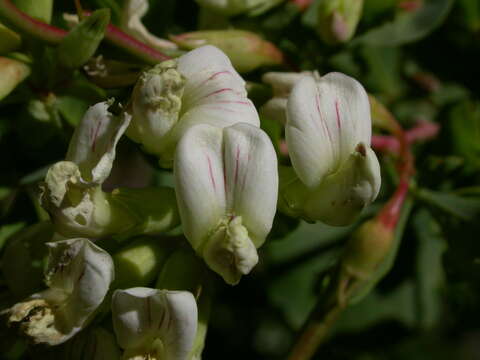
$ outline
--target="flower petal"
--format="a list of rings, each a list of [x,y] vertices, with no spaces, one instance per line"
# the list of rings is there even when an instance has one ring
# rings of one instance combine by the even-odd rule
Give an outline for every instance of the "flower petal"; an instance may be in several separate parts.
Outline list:
[[[49,289],[33,295],[28,299],[15,305],[10,309],[8,323],[21,323],[21,330],[35,343],[43,343],[51,345],[57,345],[66,341],[83,329],[93,317],[107,293],[113,278],[113,262],[109,254],[86,239],[77,238],[47,244],[50,250],[46,280]]]
[[[360,143],[358,146],[358,150],[347,159],[339,170],[335,173],[326,177],[320,186],[311,193],[306,202],[305,207],[305,212],[307,217],[313,219],[322,221],[330,225],[341,226],[350,224],[365,207],[374,201],[379,192],[381,179],[378,160],[374,152]]]
[[[222,153],[222,129],[208,125],[197,125],[189,130],[178,144],[175,156],[174,167],[178,205],[185,235],[189,240],[196,251],[200,247],[211,230],[216,228],[225,213],[226,200]]]
[[[261,245],[271,228],[276,209],[278,193],[278,182],[277,159],[273,145],[269,137],[260,129],[248,124],[240,123],[224,129],[224,148],[223,153],[226,178],[227,204],[227,213],[233,216],[241,216],[243,223],[249,231],[249,235],[257,248]]]
[[[178,70],[186,79],[182,107],[183,114],[181,120],[174,129],[171,141],[175,142],[192,126],[198,124],[208,124],[219,127],[225,127],[240,122],[248,123],[258,127],[260,123],[256,108],[248,97],[245,87],[245,81],[238,75],[227,56],[220,50],[213,46],[203,46],[184,55],[178,59]]]
[[[76,163],[79,167],[83,179],[90,182],[101,183],[107,178],[110,173],[115,156],[115,148],[120,138],[125,131],[129,124],[131,116],[124,112],[120,117],[116,117],[108,111],[111,101],[96,104],[88,109],[74,133],[66,156],[66,160]]]
[[[367,95],[361,84],[351,77],[338,73],[329,73],[317,81],[309,77],[304,78],[295,85],[288,100],[287,115],[286,138],[292,163],[299,177],[307,186],[312,187],[318,186],[324,177],[335,172],[341,165],[355,150],[356,145],[362,143],[369,147],[371,136],[371,128],[370,109]]]
[[[184,360],[192,348],[197,326],[197,308],[195,300],[191,293],[184,291],[169,291],[138,287],[125,290],[115,290],[112,299],[112,311],[114,328],[118,342],[122,348],[129,350],[135,350],[148,352],[153,351],[162,351],[160,358],[168,360]],[[154,350],[156,338],[161,341],[162,348]]]

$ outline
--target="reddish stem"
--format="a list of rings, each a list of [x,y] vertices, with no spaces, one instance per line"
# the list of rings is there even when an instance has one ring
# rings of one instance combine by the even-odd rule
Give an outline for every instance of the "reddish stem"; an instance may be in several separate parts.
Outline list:
[[[49,43],[58,44],[64,37],[67,33],[65,30],[52,26],[39,20],[33,18],[20,10],[13,4],[11,0],[0,0],[0,13],[4,16],[14,25],[26,33],[34,37],[39,38]]]
[[[69,33],[62,29],[45,23],[33,18],[21,11],[13,4],[11,0],[0,0],[0,13],[8,19],[18,28],[29,35],[52,44],[58,44]],[[148,63],[154,64],[171,58],[128,35],[114,25],[109,24],[107,28],[105,36],[106,40],[115,45],[142,59]],[[92,13],[84,12],[88,16]]]
[[[419,121],[417,126],[414,127],[405,132],[406,140],[409,145],[416,142],[430,139],[435,137],[438,133],[440,129],[439,125],[435,123],[426,121]],[[398,140],[396,137],[388,135],[373,135],[371,142],[372,148],[378,151],[387,152],[398,154],[400,149],[400,145]]]
[[[313,1],[314,0],[290,0],[291,2],[292,3],[296,5],[300,11],[304,11],[310,6]]]
[[[422,5],[423,1],[421,0],[404,0],[406,1],[401,1],[398,5],[399,8],[405,11],[409,12],[413,12],[418,10],[423,4]]]

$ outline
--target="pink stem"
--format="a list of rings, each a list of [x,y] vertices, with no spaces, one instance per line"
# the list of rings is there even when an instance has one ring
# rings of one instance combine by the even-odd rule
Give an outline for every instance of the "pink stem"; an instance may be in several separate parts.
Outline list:
[[[422,5],[423,0],[404,0],[406,1],[401,1],[398,5],[399,8],[408,12],[413,12],[418,10]]]
[[[297,5],[297,6],[301,12],[305,10],[310,6],[313,1],[314,0],[290,0],[293,4]]]
[[[10,22],[21,30],[29,35],[52,44],[58,44],[69,33],[63,29],[50,25],[33,18],[21,11],[13,4],[11,0],[0,0],[0,13],[7,18]],[[140,58],[148,63],[154,64],[171,58],[128,35],[114,25],[109,24],[107,28],[105,36],[106,40],[115,45]],[[91,14],[90,12],[84,12],[87,16]]]
[[[419,121],[417,125],[405,132],[406,140],[408,144],[426,140],[433,138],[437,135],[440,129],[439,125],[435,123],[426,121]],[[398,140],[396,137],[387,135],[372,135],[371,145],[376,151],[389,152],[396,154],[400,151],[400,145]]]

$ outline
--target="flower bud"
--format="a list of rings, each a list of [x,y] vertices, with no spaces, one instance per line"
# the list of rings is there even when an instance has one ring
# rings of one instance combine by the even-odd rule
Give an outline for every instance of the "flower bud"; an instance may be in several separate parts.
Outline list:
[[[63,38],[57,49],[59,63],[65,67],[75,69],[85,64],[94,54],[103,39],[107,26],[110,20],[110,9],[101,9],[96,11],[81,21]]]
[[[31,71],[29,66],[22,62],[8,58],[4,57],[0,57],[0,101],[13,91],[16,87],[18,85],[29,76]]]
[[[394,239],[394,232],[392,228],[386,226],[380,221],[373,219],[362,224],[352,235],[348,242],[341,261],[342,269],[348,274],[360,279],[364,280],[371,276],[385,258],[392,247]]]
[[[262,130],[250,125],[241,123],[223,129],[207,125],[199,125],[191,128],[180,141],[176,154],[174,170],[178,204],[185,235],[196,252],[203,257],[208,266],[222,276],[228,284],[237,284],[243,274],[248,274],[258,261],[257,248],[261,246],[271,228],[276,209],[278,182],[276,153],[270,140]]]
[[[125,351],[122,359],[186,360],[194,341],[197,324],[197,308],[195,300],[191,293],[184,291],[173,291],[161,290],[139,287],[123,290],[116,290],[113,295],[112,302],[112,312],[114,328],[118,343]]]
[[[121,29],[126,33],[132,36],[151,47],[161,51],[175,50],[178,48],[176,44],[167,40],[159,38],[149,32],[147,28],[143,24],[141,20],[147,13],[149,8],[148,0],[126,0],[123,6],[121,17]]]
[[[0,54],[6,54],[10,52],[14,51],[20,47],[21,43],[21,39],[20,35],[5,26],[0,22]]]
[[[114,277],[114,269],[112,260],[109,254],[86,239],[77,238],[47,244],[50,251],[47,269],[45,275],[48,289],[33,295],[24,301],[13,306],[8,313],[8,325],[17,327],[25,335],[35,343],[42,343],[50,345],[57,345],[66,341],[84,328],[93,317],[97,309],[102,302]]]
[[[380,168],[375,153],[370,149],[371,133],[370,107],[366,92],[356,80],[340,73],[330,73],[318,80],[311,77],[305,77],[296,84],[288,100],[287,111],[286,139],[293,167],[299,179],[308,192],[303,205],[304,217],[311,220],[319,220],[331,225],[345,225],[351,223],[361,210],[375,199],[380,188]]]
[[[378,275],[383,265],[391,253],[394,249],[394,243],[395,239],[394,228],[386,225],[377,217],[362,224],[358,229],[354,231],[347,244],[341,259],[340,264],[337,294],[339,302],[345,304],[352,301],[356,302],[366,295],[379,279]]]
[[[262,106],[260,110],[260,113],[269,119],[276,120],[283,124],[286,124],[286,116],[287,100],[294,85],[301,79],[306,76],[314,76],[313,72],[306,71],[301,73],[291,72],[271,72],[265,73],[262,77],[262,81],[272,87],[273,93],[273,97]]]
[[[212,45],[217,47],[223,51],[230,59],[234,67],[238,72],[243,73],[252,71],[262,66],[275,65],[283,64],[283,55],[279,49],[273,44],[263,39],[256,34],[248,31],[240,30],[216,30],[214,31],[199,31],[187,33],[176,36],[171,36],[171,39],[181,47],[190,50],[205,45]]]
[[[63,360],[118,360],[121,356],[120,350],[117,345],[114,335],[110,332],[100,327],[89,329],[80,333],[67,343],[63,352]]]
[[[196,0],[200,5],[213,11],[224,15],[231,16],[246,13],[251,16],[259,15],[283,1],[284,0]]]
[[[329,44],[343,43],[349,41],[353,36],[363,11],[363,0],[323,0],[325,1],[320,1],[318,9],[318,30],[322,40]]]
[[[188,53],[175,60],[170,60],[161,63],[143,74],[138,81],[134,89],[131,100],[133,120],[127,132],[129,137],[143,145],[146,151],[158,156],[161,166],[171,167],[177,142],[187,129],[196,124],[205,123],[220,127],[230,126],[238,122],[245,122],[259,127],[259,117],[253,104],[247,97],[244,81],[233,68],[227,56],[218,49],[212,46],[204,46]]]

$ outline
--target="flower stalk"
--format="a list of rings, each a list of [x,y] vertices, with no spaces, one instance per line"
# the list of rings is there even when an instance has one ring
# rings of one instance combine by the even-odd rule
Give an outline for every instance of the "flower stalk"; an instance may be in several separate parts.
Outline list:
[[[397,171],[399,175],[399,182],[395,191],[389,200],[374,218],[366,222],[358,228],[350,239],[338,266],[334,269],[328,286],[316,305],[309,318],[291,352],[287,360],[311,360],[320,346],[326,339],[336,321],[346,307],[357,297],[366,295],[384,274],[382,266],[390,260],[389,256],[397,250],[399,245],[395,243],[395,233],[399,231],[399,221],[404,210],[408,208],[406,202],[409,190],[409,184],[414,171],[414,159],[406,133],[388,110],[384,109],[386,116],[382,119],[387,119],[383,124],[383,128],[390,132],[399,145],[399,156],[397,162]]]
[[[21,11],[13,4],[11,0],[0,0],[0,14],[8,20],[17,28],[29,35],[35,38],[57,46],[68,33],[66,30],[47,24],[39,20],[35,19]],[[154,49],[130,36],[112,24],[108,24],[105,36],[106,40],[149,64],[155,64],[170,58],[159,51]],[[85,15],[89,16],[91,13],[85,11]]]

